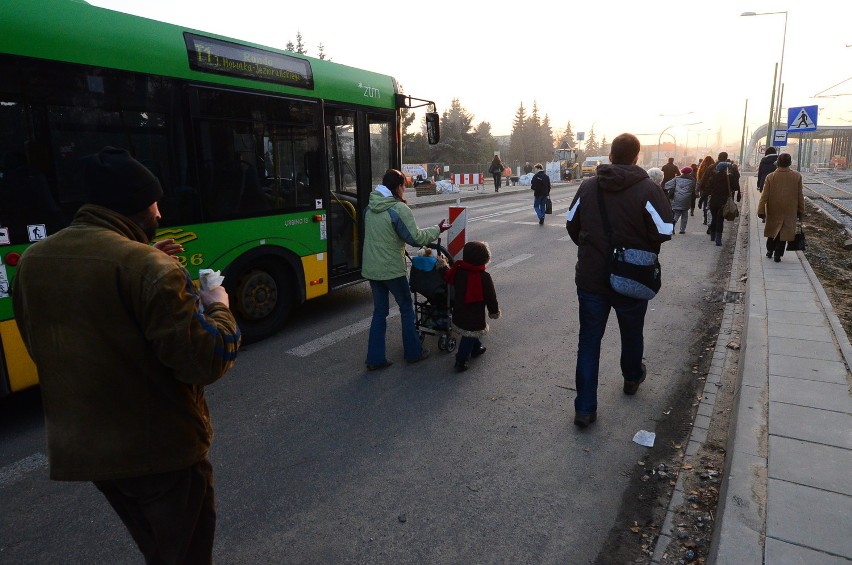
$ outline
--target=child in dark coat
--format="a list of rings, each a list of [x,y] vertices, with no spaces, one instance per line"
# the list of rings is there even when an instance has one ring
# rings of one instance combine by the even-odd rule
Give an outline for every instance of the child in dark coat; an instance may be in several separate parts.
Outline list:
[[[459,372],[467,370],[469,358],[481,356],[486,350],[479,339],[490,330],[485,317],[486,309],[490,319],[497,319],[501,315],[492,278],[485,270],[492,256],[486,242],[472,241],[466,243],[463,249],[463,259],[455,262],[445,275],[446,281],[455,288],[453,315],[453,324],[462,337],[459,343],[454,368]]]

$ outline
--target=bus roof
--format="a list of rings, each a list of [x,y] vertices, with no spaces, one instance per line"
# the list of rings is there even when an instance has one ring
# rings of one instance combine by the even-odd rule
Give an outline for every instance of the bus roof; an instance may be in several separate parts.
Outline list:
[[[231,38],[97,7],[78,0],[4,0],[0,5],[0,54],[9,54],[180,78],[194,81],[236,86],[298,96],[313,97],[380,108],[395,109],[398,85],[393,77]],[[189,45],[193,38],[206,40],[221,49],[251,57],[266,56],[273,66],[263,69],[265,76],[279,72],[291,76],[288,71],[275,68],[276,62],[289,62],[310,70],[313,80],[312,86],[288,84],[268,80],[258,80],[245,73],[213,72],[208,68],[191,68]]]

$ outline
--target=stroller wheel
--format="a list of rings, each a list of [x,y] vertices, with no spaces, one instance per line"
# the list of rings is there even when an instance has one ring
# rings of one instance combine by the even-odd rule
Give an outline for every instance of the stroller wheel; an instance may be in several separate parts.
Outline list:
[[[438,346],[439,350],[443,350],[442,351],[447,349],[447,345],[448,339],[446,335],[441,335],[438,341]]]
[[[447,339],[446,350],[448,353],[452,353],[455,350],[457,343],[455,338],[451,337]]]

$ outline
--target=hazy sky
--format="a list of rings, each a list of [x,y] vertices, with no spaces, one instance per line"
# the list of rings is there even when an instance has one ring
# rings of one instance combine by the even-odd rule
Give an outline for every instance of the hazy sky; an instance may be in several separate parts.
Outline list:
[[[741,12],[788,12],[783,68],[784,106],[820,106],[819,125],[852,125],[852,46],[852,3],[848,0],[745,0],[712,2],[683,0],[588,2],[576,7],[566,1],[526,0],[504,10],[496,3],[437,0],[422,2],[333,0],[272,2],[268,0],[244,0],[228,3],[211,0],[89,0],[92,4],[283,49],[301,31],[309,55],[316,56],[320,42],[331,61],[395,76],[408,94],[436,101],[441,113],[455,97],[474,117],[474,124],[490,121],[494,135],[510,134],[514,114],[522,102],[529,112],[536,101],[541,115],[547,114],[556,133],[570,121],[574,132],[594,130],[599,140],[604,136],[609,140],[625,130],[639,135],[643,144],[654,144],[667,126],[679,145],[739,145],[747,99],[746,129],[749,134],[768,121],[774,65],[781,61],[785,14],[740,17]],[[823,91],[832,98],[813,98]]]

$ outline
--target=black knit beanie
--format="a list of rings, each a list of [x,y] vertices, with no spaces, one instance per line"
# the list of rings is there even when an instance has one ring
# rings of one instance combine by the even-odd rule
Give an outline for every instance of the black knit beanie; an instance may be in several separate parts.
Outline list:
[[[107,146],[97,153],[85,157],[81,160],[84,184],[88,194],[86,202],[108,208],[124,215],[130,216],[147,208],[163,196],[163,190],[157,178],[152,172],[123,149]]]

